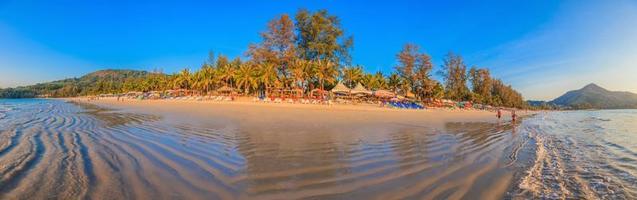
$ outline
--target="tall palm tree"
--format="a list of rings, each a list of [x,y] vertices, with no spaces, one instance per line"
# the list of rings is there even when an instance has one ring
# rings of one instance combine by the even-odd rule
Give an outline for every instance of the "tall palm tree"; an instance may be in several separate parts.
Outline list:
[[[383,73],[379,71],[373,77],[374,80],[377,84],[377,88],[375,89],[386,89],[388,88],[388,84]]]
[[[223,65],[218,68],[218,72],[219,78],[223,81],[225,86],[228,86],[228,83],[234,79],[237,69],[231,64],[227,64]]]
[[[314,62],[315,72],[315,76],[318,80],[319,84],[319,89],[324,90],[325,83],[334,83],[338,74],[338,70],[336,68],[336,64],[328,60],[321,60]]]
[[[257,74],[255,68],[252,64],[246,63],[245,64],[241,64],[239,68],[237,69],[236,74],[234,78],[235,79],[238,86],[244,89],[244,95],[248,95],[250,90],[256,88],[258,84]]]
[[[258,82],[264,86],[266,96],[268,95],[268,91],[270,87],[271,86],[280,84],[278,75],[277,68],[274,64],[270,63],[264,63],[260,65],[259,66]]]
[[[296,59],[293,63],[290,68],[291,74],[294,80],[294,85],[292,85],[296,88],[301,88],[304,92],[304,93],[308,90],[309,82],[314,77],[316,70],[316,69],[313,62],[308,60],[302,59]]]
[[[343,81],[348,87],[353,88],[356,84],[356,83],[360,82],[363,77],[364,72],[363,71],[361,67],[347,67],[342,69],[342,73]]]
[[[186,68],[179,72],[180,73],[175,75],[175,79],[173,81],[173,85],[175,88],[184,89],[190,89],[192,85],[192,79],[190,71]]]
[[[290,69],[293,80],[293,87],[297,88],[298,86],[303,87],[305,81],[307,76],[308,68],[311,68],[310,64],[307,60],[301,59],[296,59],[292,64]]]
[[[211,65],[205,64],[204,65],[200,70],[195,73],[195,82],[193,85],[198,89],[204,92],[204,94],[207,94],[210,90],[216,83],[215,69],[210,66]]]
[[[388,88],[393,92],[396,93],[401,86],[402,81],[400,76],[394,72],[388,77],[387,84]]]
[[[372,74],[364,73],[362,76],[362,77],[359,82],[363,85],[369,88],[373,86],[375,83],[374,84],[374,79]]]
[[[368,89],[375,90],[382,89],[386,89],[387,87],[387,83],[383,74],[380,71],[374,74],[365,74],[364,79],[364,85],[368,87]]]

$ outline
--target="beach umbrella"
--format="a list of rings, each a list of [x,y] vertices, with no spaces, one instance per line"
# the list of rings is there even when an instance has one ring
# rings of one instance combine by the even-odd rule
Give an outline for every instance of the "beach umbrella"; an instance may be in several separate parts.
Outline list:
[[[387,90],[384,90],[380,89],[382,90],[377,90],[373,92],[373,95],[380,98],[391,98],[397,96],[394,93]]]
[[[223,86],[220,88],[216,90],[219,92],[232,92],[235,90],[232,88],[227,86]]]
[[[372,92],[363,87],[361,83],[358,83],[355,88],[351,90],[351,93],[354,94],[362,94],[371,95],[372,93]]]
[[[330,92],[334,93],[343,94],[349,94],[351,91],[351,89],[350,89],[343,84],[341,83],[343,82],[338,82],[340,83],[336,83],[338,84],[333,88],[332,89]]]

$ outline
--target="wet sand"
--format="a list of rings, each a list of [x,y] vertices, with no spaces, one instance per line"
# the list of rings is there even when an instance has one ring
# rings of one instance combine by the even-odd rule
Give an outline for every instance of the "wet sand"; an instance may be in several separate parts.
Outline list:
[[[173,120],[197,121],[203,118],[209,118],[229,120],[249,126],[273,128],[280,126],[284,129],[292,129],[299,127],[305,129],[315,126],[320,127],[331,127],[344,128],[366,126],[406,125],[425,126],[433,128],[442,128],[446,122],[486,122],[493,123],[511,121],[511,116],[509,112],[503,110],[503,118],[499,121],[495,116],[495,112],[475,110],[446,110],[440,109],[418,110],[408,110],[383,108],[376,105],[336,105],[328,106],[324,105],[257,103],[244,99],[233,102],[192,101],[174,100],[154,100],[146,101],[134,100],[118,101],[112,97],[99,100],[87,101],[83,99],[66,99],[73,101],[84,102],[131,112],[141,112],[169,116],[176,116]],[[519,116],[531,115],[535,112],[517,111]]]
[[[442,199],[502,199],[533,162],[532,154],[536,145],[524,135],[517,132],[515,124],[495,120],[494,113],[478,111],[463,112],[390,110],[368,106],[337,106],[293,105],[245,103],[145,101],[118,102],[111,100],[71,103],[47,100],[20,107],[20,112],[6,112],[0,124],[0,197],[4,199],[44,198],[65,199],[75,198],[86,199]]]

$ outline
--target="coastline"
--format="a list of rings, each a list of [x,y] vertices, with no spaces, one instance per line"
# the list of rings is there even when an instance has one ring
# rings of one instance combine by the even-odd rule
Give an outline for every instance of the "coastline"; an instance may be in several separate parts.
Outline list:
[[[86,191],[82,196],[98,198],[113,197],[117,198],[158,199],[167,196],[188,199],[296,199],[320,197],[324,199],[380,199],[425,196],[436,198],[453,195],[452,200],[463,196],[488,199],[504,197],[521,166],[528,161],[523,156],[516,160],[517,147],[524,144],[514,127],[518,124],[503,120],[497,123],[494,113],[484,111],[396,110],[368,105],[332,105],[269,104],[246,102],[241,99],[235,102],[132,100],[122,102],[115,99],[88,100],[75,98],[28,102],[21,110],[10,113],[7,120],[16,125],[6,133],[14,133],[19,141],[7,156],[36,163],[33,172],[26,177],[16,176],[21,184],[6,197],[24,198],[29,194],[37,198],[53,193],[70,196],[77,195],[72,189]],[[46,188],[31,187],[34,183],[28,180],[41,180],[43,176],[45,181],[55,183]],[[34,149],[45,152],[41,157],[23,157]],[[68,171],[67,163],[84,170]],[[65,179],[57,179],[55,174],[64,174]],[[69,186],[57,191],[55,185]],[[456,188],[450,195],[449,188]]]
[[[465,122],[511,123],[511,113],[503,110],[503,118],[499,120],[495,117],[495,112],[480,110],[458,110],[436,109],[414,110],[393,109],[367,104],[353,105],[349,104],[323,105],[294,104],[284,103],[266,103],[252,102],[246,97],[230,102],[222,102],[187,100],[132,100],[118,101],[114,98],[105,98],[89,101],[84,98],[67,98],[61,99],[67,101],[93,104],[102,107],[129,112],[160,115],[173,120],[199,121],[204,122],[212,120],[230,120],[245,126],[250,126],[255,128],[264,127],[270,128],[275,127],[296,127],[300,129],[306,128],[327,126],[345,128],[351,126],[367,126],[380,127],[384,125],[426,126],[432,128],[443,128],[446,123]],[[519,118],[535,114],[535,111],[517,111]]]
[[[324,169],[313,165],[301,167],[296,165],[308,165],[307,155],[322,162],[325,155],[337,154],[346,158],[354,155],[335,150],[353,148],[349,150],[364,155],[375,151],[378,157],[363,156],[362,162],[374,162],[385,159],[391,159],[376,151],[395,151],[400,154],[399,158],[408,160],[425,155],[433,160],[423,160],[420,167],[429,166],[443,174],[440,178],[427,169],[422,172],[450,184],[463,188],[457,195],[465,193],[469,196],[478,196],[484,199],[503,198],[508,190],[513,189],[514,168],[507,167],[512,163],[525,162],[525,160],[515,160],[506,165],[500,162],[502,158],[508,156],[507,149],[518,140],[490,140],[485,138],[516,137],[514,127],[521,122],[511,123],[510,112],[503,112],[503,119],[497,120],[494,112],[479,110],[446,110],[442,109],[410,110],[383,108],[372,105],[322,105],[258,103],[244,99],[228,102],[172,100],[131,100],[121,101],[106,98],[88,101],[82,98],[64,99],[80,105],[90,104],[120,113],[144,114],[162,117],[160,124],[185,127],[195,130],[205,130],[202,134],[219,134],[232,138],[244,138],[245,142],[239,142],[236,148],[247,152],[242,152],[249,169],[257,169],[263,173],[248,172],[244,176],[257,180],[262,176],[276,176],[269,173],[281,174],[285,177],[303,177],[304,171]],[[294,189],[291,193],[278,193],[257,195],[241,193],[255,199],[301,198],[317,195],[312,192]],[[397,179],[403,182],[404,175],[420,169],[416,166],[413,170],[392,172],[381,179],[362,181],[357,184],[372,185],[383,183],[387,180]],[[414,149],[390,150],[376,146],[389,141],[414,145]],[[420,187],[432,187],[435,182],[424,181],[419,183],[404,194],[400,191],[388,192],[382,195],[404,195],[418,191]],[[354,185],[350,187],[339,186],[323,188],[314,192],[327,193],[340,190],[349,191],[360,186]],[[247,151],[255,146],[259,148],[276,147],[271,153],[260,151],[256,157]],[[278,187],[270,186],[257,186],[247,191],[265,191]],[[535,113],[519,111],[520,121]],[[445,187],[432,190],[432,196],[444,193]],[[347,168],[359,165],[341,163],[336,166]],[[282,156],[289,153],[298,156],[300,152],[306,152],[298,159],[294,156]],[[299,183],[299,186],[281,187],[287,189],[299,187],[307,183]],[[278,162],[273,164],[260,158],[265,158]],[[371,148],[368,153],[357,148]],[[480,148],[487,144],[494,145],[490,148]],[[374,167],[359,172],[365,174]],[[474,184],[474,182],[484,182],[488,185]],[[321,153],[316,153],[318,148],[326,151]],[[416,160],[403,163],[408,166],[410,162],[421,162]],[[412,143],[422,139],[423,143]],[[220,142],[203,139],[208,142]],[[468,178],[459,178],[461,174]],[[445,165],[453,166],[448,169]]]

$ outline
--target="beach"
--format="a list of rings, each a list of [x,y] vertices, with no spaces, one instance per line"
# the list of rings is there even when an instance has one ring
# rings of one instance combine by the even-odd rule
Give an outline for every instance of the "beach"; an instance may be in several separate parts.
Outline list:
[[[126,100],[108,99],[92,100],[76,99],[44,99],[0,100],[0,199],[320,199],[566,199],[634,199],[637,195],[635,162],[637,149],[632,133],[637,115],[633,110],[599,111],[519,112],[519,121],[511,122],[507,112],[504,119],[496,120],[494,112],[474,110],[407,110],[382,108],[376,105],[315,105],[260,103],[240,99],[230,102],[167,100]]]
[[[1,197],[11,199],[31,198],[148,199],[439,199],[494,199],[511,197],[509,191],[514,191],[532,164],[536,146],[526,134],[517,128],[523,121],[512,123],[507,119],[497,120],[493,112],[480,111],[412,110],[396,110],[367,105],[331,105],[265,104],[239,100],[235,102],[151,101],[105,99],[88,101],[84,99],[67,99],[63,100],[33,100],[4,103],[9,107],[1,124],[3,142],[0,146],[0,160],[3,184],[0,188]]]
[[[496,112],[483,110],[447,109],[434,109],[420,110],[384,108],[374,104],[361,104],[357,105],[349,104],[322,105],[308,104],[272,103],[252,102],[245,97],[234,101],[224,101],[220,102],[212,101],[180,100],[142,100],[128,99],[120,101],[115,98],[102,98],[90,101],[85,98],[73,98],[64,100],[90,103],[96,105],[134,112],[141,112],[165,115],[179,116],[176,120],[183,119],[193,121],[209,118],[220,118],[242,122],[247,125],[288,128],[293,128],[297,126],[301,128],[311,128],[311,126],[343,128],[363,126],[407,125],[420,126],[426,126],[432,128],[442,128],[447,122],[483,122],[494,123],[511,121],[511,115],[508,110],[502,109],[502,119],[496,118]],[[517,115],[522,117],[535,114],[535,111],[517,111]]]

